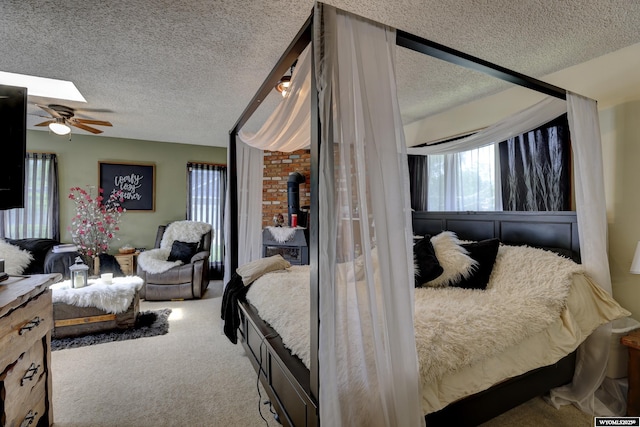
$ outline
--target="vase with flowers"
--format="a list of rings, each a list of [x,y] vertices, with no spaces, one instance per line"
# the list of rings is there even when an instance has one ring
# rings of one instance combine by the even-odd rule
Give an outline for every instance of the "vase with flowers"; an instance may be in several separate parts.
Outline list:
[[[90,268],[89,272],[94,272],[95,259],[101,254],[108,252],[111,241],[116,238],[116,234],[119,230],[119,224],[122,214],[126,211],[121,205],[123,199],[120,191],[116,191],[104,197],[102,188],[97,188],[97,194],[94,194],[95,187],[91,187],[87,190],[80,187],[72,187],[68,197],[74,202],[76,211],[69,227],[73,241],[82,257]]]

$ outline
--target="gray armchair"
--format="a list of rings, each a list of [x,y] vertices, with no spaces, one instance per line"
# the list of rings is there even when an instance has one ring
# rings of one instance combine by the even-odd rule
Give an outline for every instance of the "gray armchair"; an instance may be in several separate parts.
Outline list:
[[[147,300],[197,299],[201,298],[208,286],[209,280],[209,259],[212,236],[211,230],[202,236],[198,246],[198,250],[191,258],[190,262],[170,269],[161,273],[154,273],[146,272],[138,263],[137,270],[137,275],[145,281],[140,293],[140,297]],[[167,226],[161,225],[158,229],[154,248],[160,248],[163,236]]]

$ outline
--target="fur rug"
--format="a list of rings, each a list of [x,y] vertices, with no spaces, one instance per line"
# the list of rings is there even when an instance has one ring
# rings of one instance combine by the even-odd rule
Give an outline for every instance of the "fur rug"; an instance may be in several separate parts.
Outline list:
[[[211,230],[211,225],[205,222],[186,221],[176,221],[169,224],[164,232],[159,248],[148,250],[143,252],[138,256],[137,261],[141,268],[149,273],[156,274],[164,273],[172,268],[184,264],[180,261],[167,261],[169,256],[173,242],[177,240],[190,243],[200,242],[203,235]]]
[[[29,265],[34,258],[31,253],[16,246],[8,243],[4,240],[0,238],[0,259],[4,259],[4,270],[7,274],[14,275],[20,275]]]
[[[81,288],[72,288],[69,281],[61,282],[51,286],[53,303],[59,302],[80,307],[96,307],[109,313],[116,314],[125,312],[131,304],[136,291],[140,290],[143,284],[143,280],[136,276],[121,277],[114,278],[112,284],[107,284],[96,281],[89,286]]]
[[[424,381],[431,381],[459,368],[498,353],[545,328],[555,320],[563,308],[569,293],[573,275],[582,272],[582,266],[550,252],[526,247],[501,246],[487,290],[483,291],[448,287],[415,289],[415,328],[421,375]],[[247,295],[247,299],[258,308],[261,317],[276,329],[287,346],[309,367],[309,271],[306,265],[268,274],[254,282]]]
[[[136,319],[135,326],[130,329],[118,329],[110,331],[76,337],[60,338],[52,338],[51,343],[51,350],[53,351],[80,347],[115,341],[121,341],[146,337],[150,337],[167,334],[169,331],[169,316],[172,310],[168,308],[157,310],[140,312]]]

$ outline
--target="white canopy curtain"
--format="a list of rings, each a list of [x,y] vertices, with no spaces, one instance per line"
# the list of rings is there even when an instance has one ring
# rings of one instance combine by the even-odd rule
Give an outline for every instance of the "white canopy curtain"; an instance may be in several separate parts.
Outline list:
[[[395,77],[395,31],[328,6],[316,4],[314,27],[317,78],[321,125],[319,197],[321,228],[329,237],[319,241],[321,287],[319,291],[320,330],[318,355],[320,384],[319,399],[320,420],[324,426],[415,426],[424,424],[420,403],[418,367],[413,324],[413,272],[412,239],[406,147],[397,99]],[[356,272],[361,264],[362,273]]]
[[[574,160],[575,197],[582,263],[592,278],[608,293],[612,293],[611,280],[607,252],[607,225],[602,157],[602,150],[597,105],[595,101],[572,93],[567,93],[567,108]],[[624,415],[625,401],[619,402],[626,397],[609,395],[605,389],[598,390],[604,380],[610,347],[611,323],[600,327],[587,339],[579,349],[578,360],[573,382],[569,385],[552,390],[551,402],[558,406],[562,404],[572,403],[584,411],[597,415]]]
[[[484,146],[501,142],[513,137],[530,131],[546,123],[567,112],[567,106],[565,101],[554,97],[548,96],[537,103],[518,112],[474,134],[450,142],[419,147],[412,147],[407,149],[407,154],[416,155],[444,154],[461,152]]]
[[[310,123],[311,119],[310,96],[311,63],[310,46],[307,47],[301,54],[291,77],[290,93],[279,104],[258,132],[252,134],[241,130],[238,135],[243,142],[252,147],[264,150],[287,152],[308,148],[310,144]]]
[[[263,151],[238,142],[236,149],[236,159],[238,184],[237,188],[238,198],[238,266],[262,257],[261,246],[262,226],[261,222],[263,166],[264,162]],[[230,263],[229,257],[230,251],[228,246],[229,242],[225,238],[225,255],[224,284],[229,283],[232,273],[228,267]],[[230,236],[229,190],[227,191],[225,203],[225,236]]]

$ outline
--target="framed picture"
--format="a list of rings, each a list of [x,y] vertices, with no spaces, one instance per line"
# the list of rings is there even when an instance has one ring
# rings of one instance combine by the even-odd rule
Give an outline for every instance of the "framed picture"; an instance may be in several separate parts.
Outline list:
[[[120,190],[124,200],[121,206],[128,211],[155,211],[155,164],[115,162],[99,162],[99,187],[103,189],[105,198],[113,192]]]

